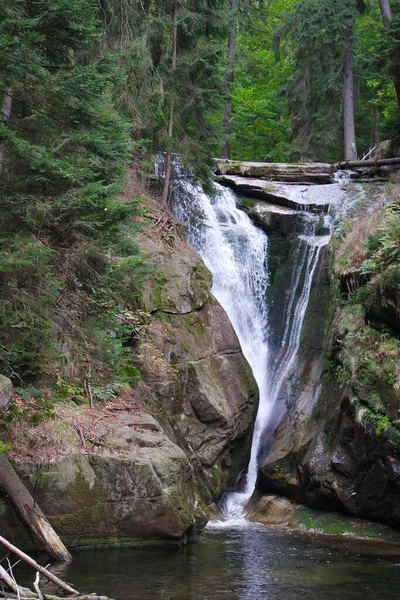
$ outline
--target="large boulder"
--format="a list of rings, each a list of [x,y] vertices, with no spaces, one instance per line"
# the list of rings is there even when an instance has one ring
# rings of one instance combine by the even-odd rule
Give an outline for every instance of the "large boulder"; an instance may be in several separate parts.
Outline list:
[[[154,543],[164,540],[179,541],[195,534],[207,521],[207,509],[197,490],[193,469],[185,453],[169,439],[155,418],[144,409],[131,413],[127,411],[114,412],[112,405],[107,412],[99,417],[102,421],[91,426],[97,447],[83,453],[78,452],[42,466],[27,463],[19,464],[18,469],[33,492],[37,501],[57,531],[69,546],[96,545],[114,545],[116,540],[124,544],[134,544],[144,540]],[[72,429],[64,435],[75,435]],[[89,427],[89,415],[86,419]]]
[[[226,486],[233,485],[241,472],[247,467],[258,398],[258,390],[250,368],[242,353],[237,337],[225,312],[210,292],[211,286],[211,275],[198,254],[186,243],[180,253],[175,253],[172,261],[166,260],[163,246],[147,239],[143,246],[152,258],[158,271],[162,273],[161,283],[154,282],[146,291],[145,307],[152,315],[146,339],[138,350],[141,361],[144,380],[153,393],[157,403],[162,406],[170,428],[170,434],[198,463],[201,471],[211,487],[212,496],[218,497]]]

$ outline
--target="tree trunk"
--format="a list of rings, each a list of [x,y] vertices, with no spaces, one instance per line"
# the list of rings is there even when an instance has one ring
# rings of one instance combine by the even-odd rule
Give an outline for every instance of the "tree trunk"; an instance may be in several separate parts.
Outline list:
[[[372,167],[376,167],[392,165],[396,165],[400,164],[400,157],[395,158],[379,159],[374,160],[374,159],[359,161],[358,160],[354,161],[342,161],[334,165],[338,169],[357,168]]]
[[[230,159],[230,142],[229,138],[230,134],[230,127],[233,108],[232,93],[232,89],[234,81],[234,67],[236,47],[237,25],[237,17],[234,13],[233,29],[230,37],[228,41],[227,66],[226,83],[229,99],[224,109],[223,130],[225,138],[225,144],[222,153],[221,158],[226,159]],[[237,6],[237,0],[229,0],[231,10],[236,12]]]
[[[380,118],[380,113],[378,109],[375,109],[375,129],[374,146],[377,148],[380,142],[379,130]]]
[[[392,21],[392,12],[389,0],[379,0],[379,4],[385,27],[389,28]]]
[[[9,497],[13,505],[23,520],[35,535],[44,551],[52,558],[62,561],[68,561],[72,559],[70,554],[25,486],[4,454],[0,450],[0,486]]]
[[[390,55],[390,59],[392,67],[392,72],[394,85],[398,104],[400,109],[400,41],[398,38],[398,33],[393,32],[393,36],[397,43],[395,47],[392,51]],[[379,0],[379,5],[383,20],[384,25],[387,30],[391,29],[393,17],[392,8],[391,10],[390,0]]]
[[[354,110],[354,93],[353,70],[353,52],[350,43],[352,35],[352,30],[348,29],[346,35],[349,45],[344,54],[343,59],[344,93],[344,152],[345,160],[357,160],[357,155],[355,133]]]
[[[134,185],[136,185],[138,180],[139,158],[139,151],[140,150],[136,149],[132,161],[132,181]],[[138,143],[141,138],[141,129],[136,129],[134,139],[136,143],[137,141]]]
[[[166,155],[165,173],[164,188],[163,187],[162,204],[167,207],[168,202],[171,173],[171,152],[169,148]],[[177,28],[178,6],[176,3],[174,10],[173,23],[173,35],[172,58],[172,72],[174,73],[176,69],[177,55]],[[171,143],[173,135],[174,119],[174,91],[171,90],[168,127],[167,132]]]
[[[8,87],[6,90],[1,109],[0,122],[7,123],[10,118],[11,114],[13,97],[12,88]],[[1,173],[4,157],[4,153],[0,148],[0,171]]]

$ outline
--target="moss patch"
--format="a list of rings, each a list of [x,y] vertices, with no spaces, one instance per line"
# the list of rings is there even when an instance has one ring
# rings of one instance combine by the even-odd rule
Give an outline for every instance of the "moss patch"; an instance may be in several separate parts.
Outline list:
[[[389,542],[395,542],[400,543],[400,532],[397,531],[387,526],[353,517],[344,516],[334,512],[327,512],[301,507],[296,512],[290,526],[296,527],[300,525],[304,528],[326,534],[337,535],[350,535],[378,539]]]

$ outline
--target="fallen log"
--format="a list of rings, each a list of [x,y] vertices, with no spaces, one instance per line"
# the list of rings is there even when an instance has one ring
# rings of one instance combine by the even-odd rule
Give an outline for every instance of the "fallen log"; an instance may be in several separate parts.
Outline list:
[[[215,167],[215,173],[218,175],[232,175],[240,177],[245,177],[289,183],[324,184],[331,184],[334,171],[334,165],[326,163],[268,163],[241,161],[232,161],[220,159],[214,159]]]
[[[373,159],[361,161],[342,161],[334,165],[336,169],[340,169],[340,170],[352,168],[377,167],[383,166],[400,164],[400,157],[396,157],[394,158],[379,159],[375,160]]]
[[[29,527],[36,537],[44,551],[52,558],[61,561],[68,561],[72,560],[72,556],[64,545],[40,508],[8,460],[4,453],[0,450],[0,486],[8,496],[13,505],[25,523]]]
[[[8,550],[17,556],[22,560],[31,566],[37,571],[39,571],[42,575],[62,589],[71,594],[79,595],[79,592],[56,576],[45,568],[40,565],[33,559],[8,541],[4,537],[0,536],[0,543]]]

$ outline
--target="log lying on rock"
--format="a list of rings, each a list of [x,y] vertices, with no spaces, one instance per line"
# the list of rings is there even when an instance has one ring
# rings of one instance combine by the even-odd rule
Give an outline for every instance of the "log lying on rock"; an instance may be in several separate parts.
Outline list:
[[[215,171],[217,175],[234,175],[242,177],[257,178],[261,179],[291,183],[328,184],[332,182],[335,170],[335,166],[327,163],[301,163],[297,164],[249,162],[235,161],[231,161],[220,159],[215,159],[216,167]]]
[[[44,551],[52,558],[61,561],[69,561],[72,559],[71,555],[60,539],[35,501],[6,457],[0,450],[0,486],[9,497],[13,505],[23,520],[35,535]]]
[[[394,158],[390,158],[374,160],[373,159],[369,160],[359,161],[344,161],[340,162],[335,165],[335,169],[343,169],[375,167],[387,166],[400,164],[400,157],[396,157]]]

